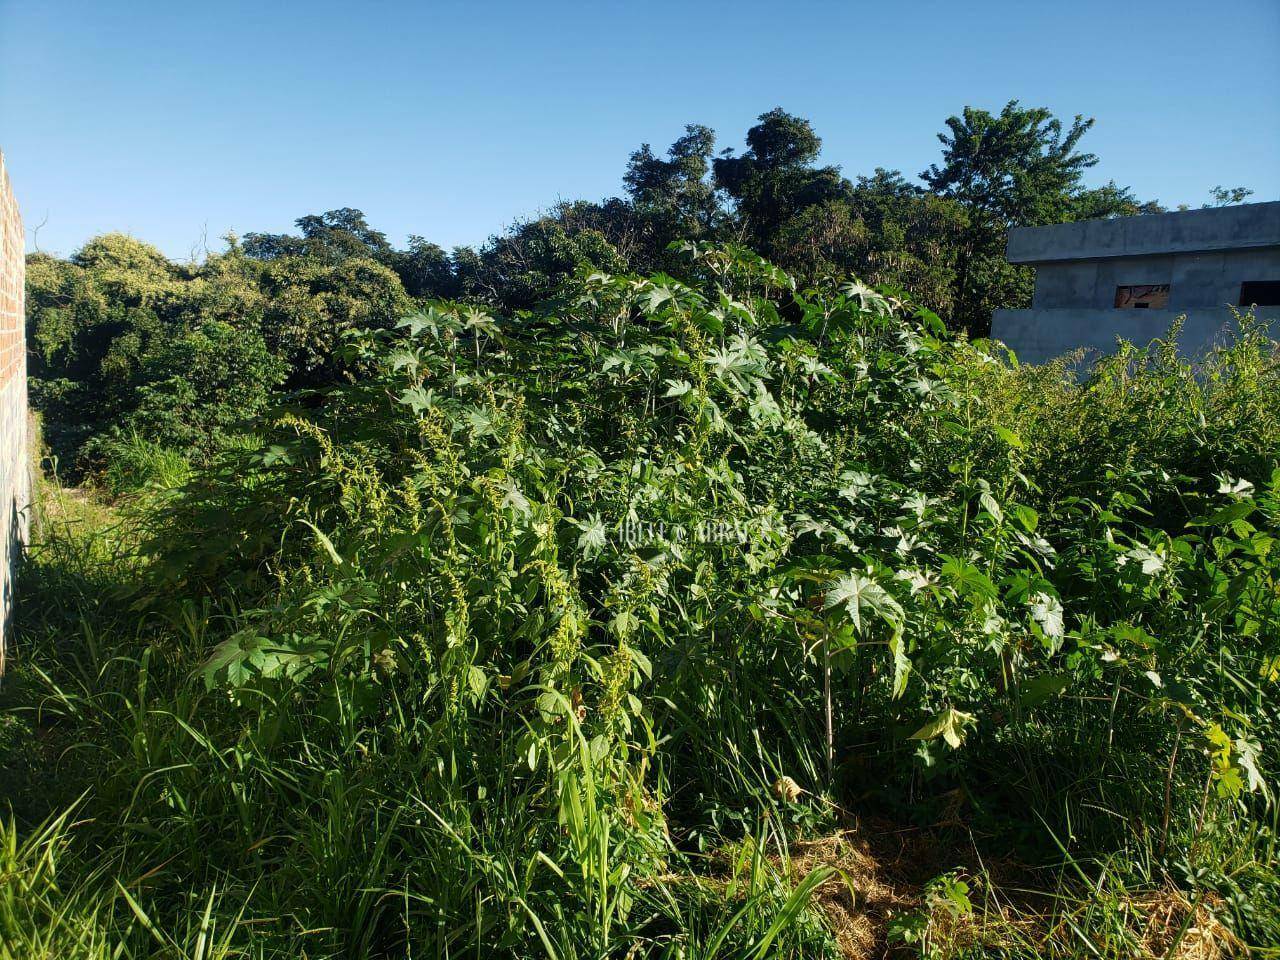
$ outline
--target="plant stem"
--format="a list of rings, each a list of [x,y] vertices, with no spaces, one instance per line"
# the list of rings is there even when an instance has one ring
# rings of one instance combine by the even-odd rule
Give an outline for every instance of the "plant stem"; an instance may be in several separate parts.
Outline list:
[[[1182,732],[1182,722],[1178,723],[1175,735],[1175,742],[1171,751],[1165,786],[1161,836],[1159,847],[1159,853],[1162,858],[1165,852],[1171,813],[1172,793],[1173,782]]]
[[[824,690],[825,712],[825,730],[826,736],[825,751],[828,785],[833,783],[834,752],[833,709],[832,701],[831,674],[830,636],[824,638],[823,646],[824,656]]]

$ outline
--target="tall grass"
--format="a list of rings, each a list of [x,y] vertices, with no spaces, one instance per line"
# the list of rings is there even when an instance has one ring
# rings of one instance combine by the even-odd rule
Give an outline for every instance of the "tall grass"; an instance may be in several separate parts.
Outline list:
[[[1121,955],[1175,949],[1173,932],[1136,933],[1126,911],[1158,895],[1176,921],[1206,909],[1225,942],[1274,943],[1280,928],[1274,849],[1274,684],[1280,648],[1272,541],[1280,513],[1274,346],[1254,330],[1194,372],[1165,347],[1127,347],[1079,384],[1065,370],[1013,368],[989,346],[945,339],[938,321],[855,284],[810,291],[743,251],[696,247],[687,279],[584,276],[551,313],[508,321],[449,304],[407,319],[397,333],[355,333],[344,348],[367,375],[351,385],[281,407],[256,426],[262,438],[189,475],[153,449],[121,456],[121,484],[144,491],[112,509],[57,491],[23,577],[16,666],[0,692],[11,806],[0,920],[12,956],[506,956],[827,957],[842,949],[833,909],[862,910],[852,864],[796,860],[792,841],[847,828],[864,812],[940,836],[947,858],[935,883],[906,880],[914,914],[882,919],[877,942],[931,956]],[[988,858],[1020,864],[1019,895],[981,877]]]

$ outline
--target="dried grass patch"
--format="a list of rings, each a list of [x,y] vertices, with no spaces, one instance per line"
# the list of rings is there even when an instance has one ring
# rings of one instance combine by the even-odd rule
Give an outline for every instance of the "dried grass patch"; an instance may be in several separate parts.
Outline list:
[[[888,939],[889,925],[896,916],[925,907],[925,885],[939,874],[959,868],[971,885],[972,914],[957,916],[936,908],[929,911],[929,937],[938,957],[956,956],[976,948],[1003,946],[1017,953],[1047,957],[1074,957],[1093,953],[1081,942],[1082,918],[1090,908],[1087,889],[1075,904],[1061,899],[1071,891],[1039,892],[1036,872],[1011,861],[982,859],[972,844],[948,842],[929,830],[902,827],[883,821],[868,821],[823,837],[791,845],[790,877],[796,883],[816,867],[831,866],[840,871],[816,889],[812,903],[823,914],[843,955],[851,960],[866,960],[894,955]],[[1107,943],[1093,942],[1103,956],[1130,956],[1137,960],[1216,960],[1246,955],[1245,945],[1218,920],[1219,899],[1207,894],[1194,905],[1181,890],[1158,889],[1121,896],[1111,910]],[[1123,953],[1116,953],[1117,942],[1124,942]]]

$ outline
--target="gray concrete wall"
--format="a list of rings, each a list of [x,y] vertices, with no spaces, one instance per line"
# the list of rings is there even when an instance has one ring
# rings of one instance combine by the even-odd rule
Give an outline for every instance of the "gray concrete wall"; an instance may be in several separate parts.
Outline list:
[[[1058,261],[1037,264],[1033,309],[1113,309],[1116,287],[1124,285],[1169,284],[1169,310],[1210,309],[1238,303],[1242,281],[1280,280],[1280,247],[1118,258]]]
[[[1047,309],[997,310],[993,318],[991,337],[1009,346],[1023,363],[1041,364],[1084,347],[1095,355],[1114,353],[1118,337],[1144,346],[1155,339],[1163,339],[1179,316],[1186,315],[1179,342],[1180,353],[1190,359],[1201,355],[1213,347],[1229,341],[1235,335],[1233,313],[1225,307],[1191,310],[1149,310],[1115,309],[1109,305],[1104,309]],[[1256,315],[1270,325],[1272,336],[1280,336],[1280,307],[1258,308]]]
[[[1066,260],[1143,256],[1280,246],[1280,205],[1280,201],[1208,209],[1036,227],[1017,228],[1009,232],[1006,259],[1015,264],[1038,264]]]

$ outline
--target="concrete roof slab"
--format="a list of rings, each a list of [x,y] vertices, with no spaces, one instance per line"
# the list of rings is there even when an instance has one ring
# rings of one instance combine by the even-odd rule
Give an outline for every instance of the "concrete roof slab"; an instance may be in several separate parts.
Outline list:
[[[1007,259],[1012,264],[1033,264],[1069,260],[1105,259],[1119,257],[1280,246],[1280,201],[1206,209],[1013,229],[1007,242]]]

